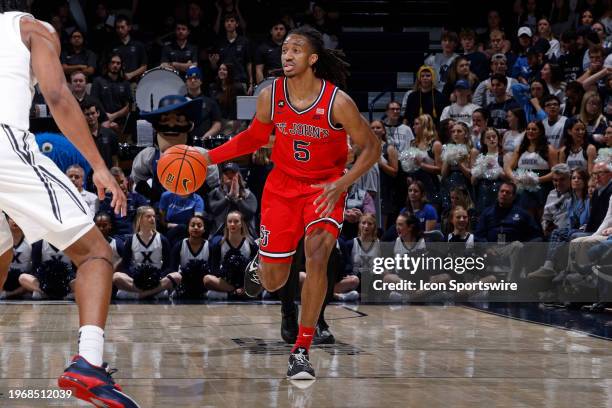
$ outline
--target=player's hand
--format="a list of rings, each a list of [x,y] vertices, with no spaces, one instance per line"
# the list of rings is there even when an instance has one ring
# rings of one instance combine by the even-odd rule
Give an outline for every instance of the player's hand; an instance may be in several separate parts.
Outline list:
[[[346,192],[348,188],[337,181],[336,182],[311,185],[314,188],[322,189],[323,191],[314,201],[314,205],[317,206],[315,213],[324,218],[329,216],[332,212],[336,203],[342,194]]]
[[[121,214],[122,217],[126,215],[127,211],[127,200],[125,195],[118,184],[115,179],[111,174],[108,169],[105,168],[100,170],[95,171],[93,177],[93,181],[97,189],[99,201],[105,200],[105,191],[109,191],[112,196],[111,206],[114,210],[116,214]]]

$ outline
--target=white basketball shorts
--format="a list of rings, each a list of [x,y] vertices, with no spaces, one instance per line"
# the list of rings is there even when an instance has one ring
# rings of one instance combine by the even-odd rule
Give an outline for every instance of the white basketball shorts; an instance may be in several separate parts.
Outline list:
[[[10,216],[22,229],[29,243],[43,239],[61,250],[66,249],[94,226],[93,216],[77,189],[67,177],[49,158],[41,153],[36,142],[34,135],[27,131],[19,130],[0,124],[0,209]],[[4,216],[0,215],[0,254],[13,247],[12,236]]]

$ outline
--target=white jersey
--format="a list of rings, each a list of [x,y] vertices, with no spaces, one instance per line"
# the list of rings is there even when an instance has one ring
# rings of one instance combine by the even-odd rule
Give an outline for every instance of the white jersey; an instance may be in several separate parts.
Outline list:
[[[204,241],[203,244],[198,251],[194,252],[189,244],[189,238],[184,238],[181,244],[180,255],[180,265],[179,270],[184,269],[189,262],[193,260],[197,260],[204,261],[208,262],[209,258],[209,244],[207,240]]]
[[[9,268],[16,269],[22,272],[27,272],[31,271],[32,265],[31,251],[32,252],[31,246],[23,236],[21,241],[13,247],[13,258]]]
[[[138,234],[134,234],[132,238],[131,247],[133,259],[134,266],[147,263],[161,270],[162,268],[163,259],[162,261],[163,249],[161,235],[156,232],[148,244],[143,242]]]
[[[426,245],[424,239],[422,238],[415,243],[408,244],[404,243],[400,237],[397,237],[394,246],[394,252],[393,250],[394,255],[399,255],[410,254],[415,251],[426,250]]]
[[[364,246],[359,238],[353,238],[353,245],[351,253],[351,259],[353,263],[353,272],[356,274],[362,274],[372,272],[373,258],[381,256],[380,242],[377,240]]]
[[[503,149],[504,153],[512,153],[517,150],[523,139],[525,132],[517,132],[512,130],[508,130],[504,135],[503,140]]]
[[[67,248],[95,226],[91,215],[77,190],[67,177],[50,158],[41,153],[33,134],[28,132],[30,108],[36,81],[31,69],[31,53],[21,39],[20,22],[22,18],[34,18],[29,14],[17,12],[0,13],[0,89],[5,97],[0,100],[0,172],[3,176],[0,182],[0,209],[8,215],[20,226],[29,242],[36,242],[43,239],[62,249]],[[12,247],[12,236],[7,223],[0,220],[0,249],[6,251]],[[40,22],[52,33],[52,28],[48,23]],[[59,60],[48,62],[59,64]]]
[[[550,125],[548,119],[543,120],[542,123],[544,127],[546,136],[549,144],[556,149],[559,149],[563,141],[563,133],[565,124],[568,118],[564,116],[560,116],[558,120],[554,124]]]
[[[41,262],[45,263],[44,262],[52,260],[58,260],[67,264],[71,266],[71,261],[69,257],[64,254],[65,253],[52,245],[48,242],[43,240],[41,248]]]
[[[550,167],[548,162],[537,152],[531,152],[525,151],[520,156],[518,164],[518,168],[529,170],[548,170]]]
[[[588,162],[586,158],[585,159],[585,154],[582,148],[577,152],[573,152],[569,149],[569,155],[567,155],[566,164],[569,166],[570,170],[575,170],[573,169],[581,168],[585,170],[588,168]]]
[[[238,249],[243,256],[247,259],[251,259],[252,256],[249,242],[246,238],[241,241],[238,247],[234,248],[230,245],[228,241],[224,240],[221,246],[221,260],[223,260],[227,254],[231,249]]]
[[[29,130],[29,114],[36,81],[31,71],[30,52],[21,39],[20,22],[21,18],[25,16],[33,17],[29,14],[20,12],[6,12],[0,14],[0,53],[0,88],[5,97],[0,99],[0,124],[4,124],[20,130]]]

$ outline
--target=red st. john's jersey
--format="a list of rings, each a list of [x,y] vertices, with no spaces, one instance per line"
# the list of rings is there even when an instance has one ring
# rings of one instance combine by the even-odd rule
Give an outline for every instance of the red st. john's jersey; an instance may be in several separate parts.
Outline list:
[[[321,80],[321,87],[319,95],[313,104],[300,112],[291,105],[288,94],[287,77],[276,78],[272,86],[271,117],[275,127],[275,140],[272,152],[272,160],[276,167],[289,175],[300,179],[327,180],[340,177],[344,170],[348,152],[346,131],[341,127],[334,126],[332,122],[332,107],[338,88],[328,81]]]

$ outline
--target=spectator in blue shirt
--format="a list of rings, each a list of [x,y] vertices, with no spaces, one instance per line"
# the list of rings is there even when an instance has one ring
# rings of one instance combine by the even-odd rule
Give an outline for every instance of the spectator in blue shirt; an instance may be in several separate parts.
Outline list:
[[[183,196],[167,191],[161,194],[159,206],[160,219],[161,223],[167,230],[166,235],[172,246],[180,240],[187,237],[187,226],[192,216],[197,215],[203,215],[204,211],[204,201],[200,195],[193,193]]]

